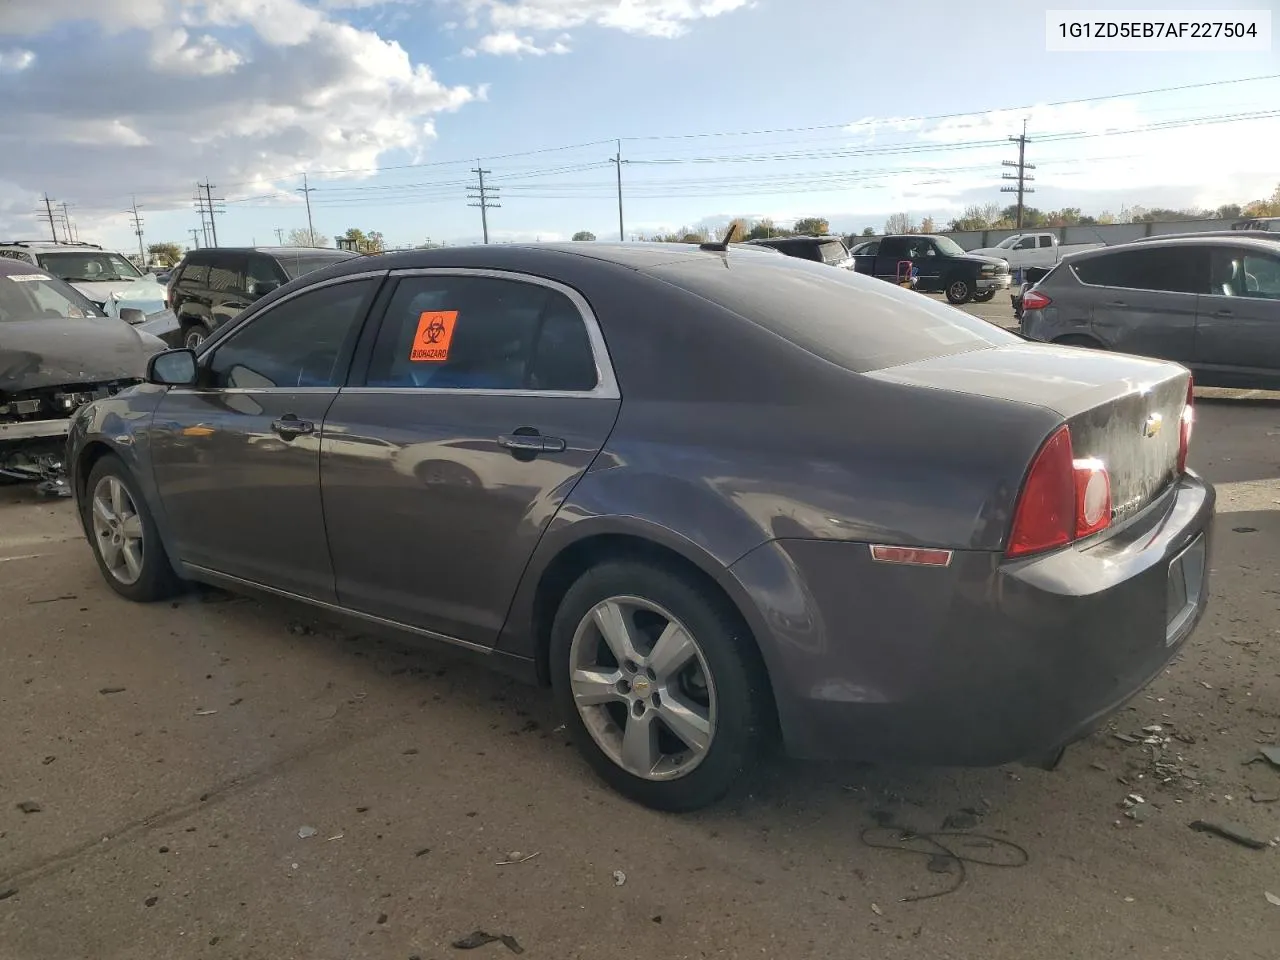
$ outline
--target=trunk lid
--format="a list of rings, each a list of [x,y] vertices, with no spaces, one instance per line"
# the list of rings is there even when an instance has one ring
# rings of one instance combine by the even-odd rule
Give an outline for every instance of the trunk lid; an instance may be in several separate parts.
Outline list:
[[[964,393],[1049,408],[1061,416],[1070,428],[1074,457],[1101,459],[1108,471],[1112,488],[1113,522],[1121,522],[1139,511],[1171,483],[1177,471],[1180,419],[1191,375],[1178,364],[1075,348],[1023,344],[935,358],[866,374],[890,382]]]

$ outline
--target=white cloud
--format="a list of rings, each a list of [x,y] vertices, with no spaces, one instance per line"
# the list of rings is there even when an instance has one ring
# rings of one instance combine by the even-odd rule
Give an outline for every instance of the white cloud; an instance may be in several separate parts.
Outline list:
[[[295,0],[97,0],[91,5],[81,0],[10,0],[0,20],[0,32],[24,35],[23,56],[6,53],[2,63],[24,64],[7,79],[6,123],[0,126],[0,148],[8,158],[0,195],[0,234],[29,230],[24,211],[33,207],[30,198],[46,190],[73,205],[83,232],[106,220],[132,192],[153,211],[189,207],[193,182],[209,178],[227,198],[273,192],[276,183],[308,170],[371,168],[388,150],[405,150],[417,158],[436,139],[434,118],[483,96],[483,90],[443,84],[426,64],[414,62],[399,44],[341,21],[320,8]],[[44,32],[66,21],[91,19],[112,30],[71,54]],[[122,89],[146,95],[121,96]]]
[[[561,39],[546,47],[539,47],[531,37],[520,36],[510,30],[484,36],[477,44],[478,51],[497,56],[509,55],[520,56],[524,55],[543,56],[548,53],[557,54],[569,53],[570,49]],[[474,50],[468,55],[474,55]]]
[[[693,22],[716,17],[748,6],[751,0],[449,0],[464,10],[471,25],[486,21],[495,32],[533,31],[538,32],[563,31],[588,25],[600,26],[638,35],[668,38],[681,36]]]
[[[6,50],[0,50],[0,73],[18,73],[30,67],[36,60],[34,51],[18,48],[13,48]]]

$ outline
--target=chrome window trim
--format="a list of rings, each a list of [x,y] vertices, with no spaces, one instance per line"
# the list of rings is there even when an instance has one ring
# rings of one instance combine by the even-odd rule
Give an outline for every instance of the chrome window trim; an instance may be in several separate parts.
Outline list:
[[[588,391],[565,391],[514,389],[344,386],[343,394],[451,395],[525,397],[621,399],[620,390],[610,355],[597,318],[587,300],[575,289],[558,281],[532,274],[500,269],[461,267],[400,268],[389,273],[396,280],[418,277],[482,277],[528,283],[557,291],[567,297],[577,310],[586,328],[597,376],[597,385]]]

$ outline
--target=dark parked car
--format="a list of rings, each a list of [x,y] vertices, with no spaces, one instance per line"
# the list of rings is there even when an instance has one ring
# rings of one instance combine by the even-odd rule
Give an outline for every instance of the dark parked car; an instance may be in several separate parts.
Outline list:
[[[168,307],[178,318],[182,342],[189,347],[197,346],[216,329],[261,297],[291,280],[310,272],[360,255],[349,251],[322,248],[282,247],[229,248],[222,247],[199,249],[188,253],[170,275],[168,290]]]
[[[856,271],[872,275],[892,283],[899,283],[909,268],[916,279],[916,289],[922,292],[943,292],[950,303],[957,305],[973,300],[983,302],[991,300],[996,292],[1010,287],[1011,277],[1007,262],[997,258],[969,254],[948,237],[937,235],[900,235],[885,237],[860,245],[853,257]]]
[[[1201,386],[1280,388],[1280,242],[1248,236],[1182,237],[1163,240],[1150,240],[1078,254],[1066,260],[1023,296],[1022,333],[1036,340],[1126,352],[1177,361],[1190,368]]]
[[[673,811],[706,805],[730,790],[776,730],[792,755],[978,764],[1051,757],[1129,699],[1174,657],[1204,608],[1213,490],[1185,468],[1191,416],[1188,372],[1175,364],[1031,344],[985,321],[854,273],[788,257],[683,245],[571,243],[457,248],[384,255],[329,267],[270,294],[200,346],[157,356],[146,384],[80,411],[68,438],[81,519],[106,581],[125,598],[156,601],[191,579],[282,595],[370,625],[475,651],[493,665],[551,685],[584,757],[615,788],[644,803]]]
[[[841,238],[829,236],[790,236],[786,237],[754,239],[745,243],[771,248],[786,255],[847,269],[852,269],[853,265],[848,249]]]

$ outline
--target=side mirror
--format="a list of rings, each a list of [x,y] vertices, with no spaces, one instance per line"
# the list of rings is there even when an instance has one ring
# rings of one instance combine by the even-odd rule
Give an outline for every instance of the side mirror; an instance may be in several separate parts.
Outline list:
[[[195,354],[191,349],[182,348],[168,350],[154,355],[149,359],[146,370],[146,380],[150,383],[169,386],[192,386],[196,384],[198,370]]]
[[[120,309],[120,319],[132,325],[136,325],[145,322],[146,318],[146,314],[141,309],[129,307],[125,307]]]
[[[271,280],[260,280],[251,282],[249,289],[249,293],[254,297],[259,298],[279,288],[282,284],[277,281]]]

